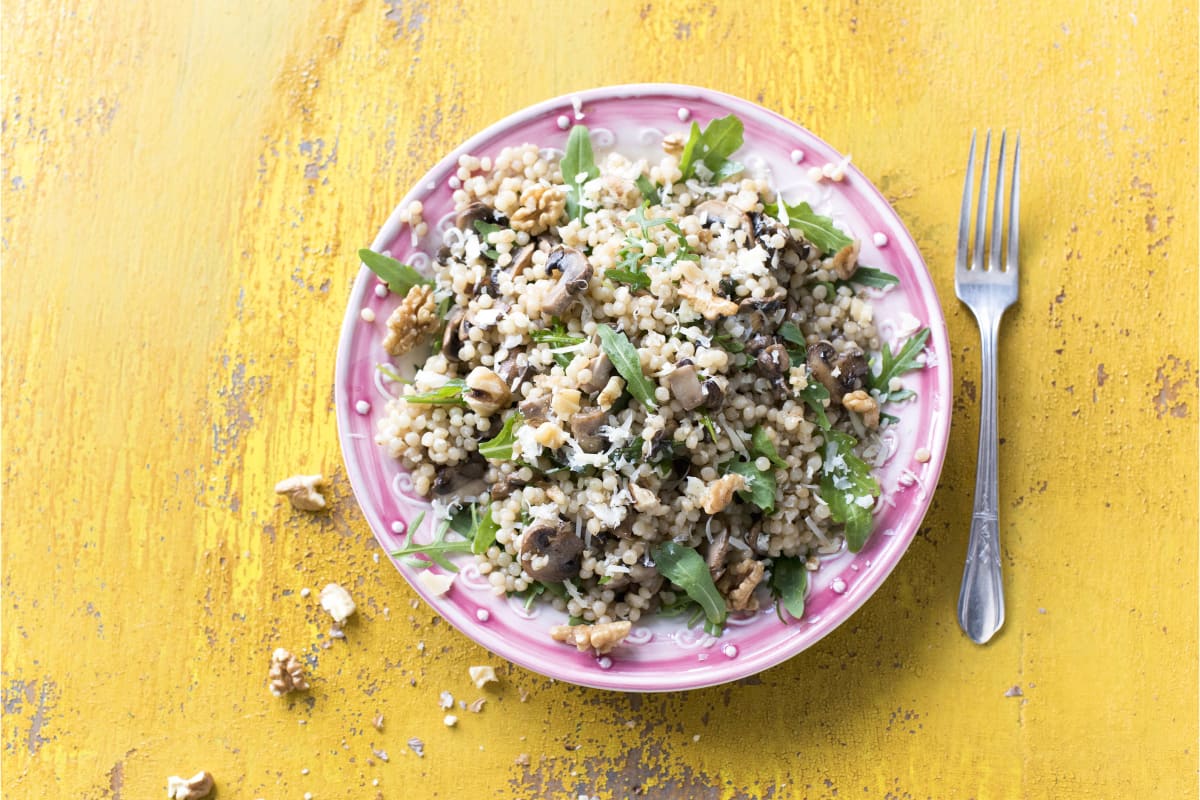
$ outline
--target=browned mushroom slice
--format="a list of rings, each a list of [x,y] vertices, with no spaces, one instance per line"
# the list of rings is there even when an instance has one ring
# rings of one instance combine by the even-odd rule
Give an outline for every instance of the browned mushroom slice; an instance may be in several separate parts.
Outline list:
[[[685,410],[691,410],[705,403],[705,396],[694,365],[690,360],[684,359],[677,364],[674,371],[667,376],[671,397],[679,402]]]
[[[551,397],[548,395],[544,395],[526,400],[520,404],[519,409],[523,416],[526,424],[537,426],[547,421],[550,407]]]
[[[432,492],[436,495],[443,496],[453,493],[463,496],[470,496],[479,494],[486,490],[486,485],[481,481],[487,469],[487,462],[481,457],[476,456],[463,463],[454,465],[443,465],[437,469],[435,479],[432,486]]]
[[[834,364],[838,384],[843,395],[864,388],[867,384],[869,373],[869,368],[867,360],[863,353],[857,350],[853,350],[838,357]]]
[[[535,369],[528,362],[525,353],[518,351],[510,353],[496,369],[496,371],[508,386],[511,392],[515,395],[522,383],[533,376]]]
[[[447,359],[458,360],[458,352],[462,342],[460,335],[460,328],[465,318],[465,312],[460,306],[454,306],[447,315],[443,331],[441,352]]]
[[[527,482],[511,473],[496,481],[490,489],[491,500],[503,500],[507,498],[517,489],[526,486]]]
[[[505,218],[491,207],[481,202],[473,202],[457,213],[455,224],[458,229],[473,231],[475,222],[480,221],[491,224],[498,224]]]
[[[523,534],[520,552],[520,561],[526,573],[536,581],[560,582],[577,576],[580,570],[583,542],[575,533],[574,526],[564,521],[537,521]]]
[[[510,271],[511,275],[515,277],[519,275],[532,265],[532,261],[533,255],[537,248],[535,242],[530,242],[520,249],[515,255],[511,264]]]
[[[708,200],[699,204],[694,211],[695,216],[704,221],[704,226],[709,228],[720,226],[731,229],[743,228],[749,230],[748,219],[745,213],[726,202],[718,200]]]
[[[703,382],[701,387],[704,398],[704,406],[708,409],[714,411],[718,411],[723,407],[725,398],[725,392],[719,381],[714,378],[710,378]]]
[[[597,453],[604,449],[606,443],[604,439],[599,433],[600,428],[608,417],[608,413],[601,409],[595,408],[580,411],[571,415],[569,424],[574,437],[584,451],[588,453]]]
[[[820,382],[830,393],[831,397],[840,400],[841,390],[837,380],[833,373],[837,352],[831,343],[823,340],[808,346],[807,351],[807,365],[810,376]]]
[[[789,229],[777,220],[763,213],[751,213],[750,218],[752,234],[755,242],[763,247],[770,256],[789,246],[793,239],[792,235]],[[781,241],[776,237],[782,237]]]
[[[707,549],[706,562],[713,580],[719,580],[725,571],[725,561],[730,548],[728,532],[723,530],[714,536]]]
[[[779,342],[775,342],[759,351],[756,357],[756,365],[760,373],[766,377],[777,386],[785,384],[790,367],[790,358],[785,346]]]
[[[588,367],[591,373],[590,380],[579,385],[580,390],[589,393],[597,392],[604,388],[613,372],[613,366],[607,355],[602,352],[592,360]]]
[[[561,316],[588,287],[588,282],[592,275],[592,268],[585,255],[576,249],[560,245],[551,251],[547,259],[546,267],[548,273],[561,272],[558,282],[544,297],[541,311],[552,316]]]

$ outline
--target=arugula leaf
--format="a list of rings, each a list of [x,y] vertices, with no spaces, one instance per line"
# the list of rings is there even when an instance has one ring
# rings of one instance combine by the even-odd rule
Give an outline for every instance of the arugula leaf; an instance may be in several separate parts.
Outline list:
[[[880,392],[879,405],[889,401],[888,388],[891,380],[913,370],[923,368],[923,364],[916,360],[922,351],[930,335],[929,328],[922,328],[905,342],[897,353],[893,354],[888,344],[884,343],[881,357],[880,372],[869,376],[870,387]]]
[[[852,239],[835,227],[831,218],[816,214],[806,201],[793,206],[781,200],[789,220],[788,227],[801,232],[805,239],[815,246],[824,254],[832,254],[853,243]],[[773,217],[779,217],[779,204],[764,204],[764,212]]]
[[[477,519],[471,538],[471,552],[478,555],[485,553],[495,543],[499,525],[493,519],[492,507],[490,504],[483,516]]]
[[[900,283],[899,278],[887,272],[874,268],[860,265],[850,279],[837,281],[839,285],[857,284],[875,288],[886,288]]]
[[[661,196],[656,185],[644,174],[640,174],[635,180],[635,184],[644,200],[651,203],[657,203],[661,202]]]
[[[823,430],[828,430],[832,427],[825,410],[824,402],[830,398],[830,394],[827,388],[819,382],[813,380],[808,383],[805,389],[799,392],[799,396],[814,413],[818,426]]]
[[[651,283],[650,277],[644,272],[625,269],[610,269],[605,272],[605,277],[614,281],[628,284],[632,286],[636,289],[645,289],[650,287]]]
[[[447,541],[446,536],[452,526],[449,520],[443,521],[435,530],[433,538],[430,543],[422,545],[415,542],[415,535],[424,519],[424,512],[420,512],[408,527],[408,532],[404,546],[390,554],[409,567],[420,569],[428,568],[436,564],[452,572],[458,572],[457,567],[445,557],[450,553],[471,553],[472,542],[466,539],[459,541]]]
[[[569,217],[582,221],[586,210],[581,203],[583,185],[599,176],[599,171],[596,165],[587,126],[575,125],[570,131],[564,155],[560,164],[564,183],[568,189],[567,202],[567,212]]]
[[[780,456],[772,440],[764,427],[758,425],[752,430],[751,452],[756,456],[765,456],[776,468],[787,469],[789,465]]]
[[[744,352],[745,346],[741,341],[735,338],[730,334],[724,331],[722,331],[713,336],[712,343],[731,353],[739,353]]]
[[[529,336],[536,342],[550,345],[554,348],[561,348],[577,346],[585,341],[585,337],[567,333],[566,327],[560,322],[556,322],[550,330],[542,329],[531,331]],[[552,353],[555,360],[564,370],[568,367],[573,359],[571,353]]]
[[[805,610],[805,597],[807,589],[807,571],[804,561],[795,557],[777,557],[773,561],[770,585],[773,595],[777,600],[777,612],[780,605],[794,618],[798,620],[802,618]]]
[[[775,510],[776,478],[773,470],[759,471],[753,462],[735,462],[728,465],[727,472],[741,475],[746,481],[746,489],[738,492],[739,496],[746,499],[765,513],[770,514]]]
[[[512,460],[512,450],[515,439],[515,428],[525,421],[522,412],[517,410],[508,416],[498,434],[494,437],[479,444],[478,452],[487,459],[503,461]]]
[[[742,165],[729,161],[729,157],[742,146],[744,139],[744,124],[733,114],[712,120],[702,132],[697,123],[693,122],[680,161],[680,170],[685,180],[695,176],[697,164],[703,163],[709,173],[719,181],[723,180],[742,170]]]
[[[503,230],[502,226],[480,219],[476,219],[473,224],[478,234],[485,255],[494,262],[498,257],[498,252],[494,247],[490,246],[488,239],[489,234]]]
[[[360,261],[381,279],[387,283],[389,290],[401,296],[405,296],[412,287],[417,285],[434,286],[434,281],[422,275],[412,267],[402,263],[395,259],[366,248],[358,250]]]
[[[715,586],[706,562],[696,550],[668,540],[653,549],[652,556],[659,573],[679,587],[703,609],[708,623],[706,631],[718,630],[724,623],[728,613],[725,601]]]
[[[826,440],[819,494],[829,507],[832,520],[844,524],[847,547],[852,552],[858,552],[869,538],[873,525],[872,509],[874,498],[880,494],[879,484],[870,473],[870,467],[852,452],[857,442],[851,435],[830,430],[825,435]],[[858,503],[862,498],[871,498],[871,503],[865,506]]]
[[[463,396],[465,389],[465,379],[454,378],[449,380],[442,386],[426,392],[400,396],[400,399],[411,404],[420,405],[467,405]]]
[[[798,327],[792,321],[787,321],[778,327],[777,334],[788,342],[806,350],[807,346],[806,339]]]
[[[653,411],[658,407],[654,397],[654,386],[645,376],[642,370],[637,350],[623,332],[617,331],[605,324],[601,324],[596,327],[603,350],[626,383],[627,388],[632,396],[639,400],[649,410]]]

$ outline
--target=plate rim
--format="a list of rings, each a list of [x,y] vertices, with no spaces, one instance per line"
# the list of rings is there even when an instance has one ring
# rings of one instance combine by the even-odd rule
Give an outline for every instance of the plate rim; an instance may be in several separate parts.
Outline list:
[[[724,668],[689,672],[686,677],[638,676],[603,671],[565,674],[551,665],[524,658],[520,647],[503,653],[478,640],[473,626],[464,626],[443,611],[435,600],[397,564],[392,563],[406,583],[444,620],[470,640],[500,658],[547,677],[588,688],[630,692],[686,691],[716,686],[749,677],[786,662],[821,641],[850,619],[885,583],[910,547],[930,508],[944,466],[953,413],[952,366],[945,314],[928,266],[904,220],[871,180],[851,163],[845,167],[855,178],[856,191],[868,194],[892,216],[920,266],[918,287],[929,308],[936,310],[936,326],[927,320],[932,348],[941,356],[938,388],[945,399],[943,424],[933,428],[926,482],[932,488],[914,503],[920,507],[910,531],[905,534],[903,544],[884,564],[874,565],[867,585],[838,607],[838,619],[824,628],[818,637],[796,648],[785,642],[779,648],[767,648],[741,659],[723,661]],[[534,118],[597,100],[621,100],[663,95],[681,100],[710,99],[738,114],[739,105],[771,119],[775,125],[798,129],[836,154],[842,153],[807,127],[753,101],[713,89],[678,83],[634,83],[611,85],[570,92],[529,105],[507,115],[469,137],[440,158],[405,192],[372,241],[371,248],[377,251],[397,239],[403,226],[401,216],[411,201],[426,193],[437,172],[494,136]],[[347,387],[350,360],[349,347],[360,318],[358,311],[375,277],[367,267],[361,266],[350,292],[339,335],[334,372],[334,401],[339,449],[356,502],[377,543],[387,550],[368,509],[362,502],[358,486],[366,479],[355,459],[349,458],[349,421],[352,408]]]

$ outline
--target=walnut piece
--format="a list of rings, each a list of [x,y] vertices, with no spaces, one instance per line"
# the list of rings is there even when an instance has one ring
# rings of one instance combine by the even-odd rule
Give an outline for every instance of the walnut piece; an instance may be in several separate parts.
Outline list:
[[[709,485],[705,496],[702,502],[703,511],[710,515],[716,514],[724,509],[731,503],[734,493],[746,488],[746,480],[741,474],[731,473],[718,479]]]
[[[431,287],[424,285],[414,285],[407,293],[400,304],[390,316],[387,322],[388,332],[382,345],[391,356],[399,356],[407,352],[437,331],[440,322],[437,312],[437,303]]]
[[[481,689],[489,683],[498,682],[494,667],[484,665],[482,666],[471,666],[468,670],[470,678],[477,688]]]
[[[858,257],[860,246],[858,240],[844,247],[837,252],[832,260],[832,269],[840,279],[848,280],[854,275],[858,268]]]
[[[686,142],[685,138],[681,133],[675,132],[664,137],[662,141],[662,149],[666,154],[678,156],[682,155]]]
[[[310,688],[305,676],[302,663],[291,653],[283,648],[277,648],[272,655],[269,673],[269,687],[272,694],[276,697],[280,697],[294,691],[306,691]]]
[[[317,487],[324,485],[326,481],[321,474],[314,475],[296,475],[283,480],[276,484],[274,491],[278,494],[286,495],[294,508],[304,511],[317,511],[325,509],[327,504],[325,497],[318,491]]]
[[[347,591],[337,583],[329,583],[320,592],[320,603],[323,609],[327,611],[336,623],[340,625],[350,616],[355,613],[356,605]]]
[[[764,566],[761,561],[747,559],[730,565],[726,573],[717,584],[717,588],[726,596],[731,611],[753,611],[758,609],[758,602],[753,593],[763,578]]]
[[[845,408],[861,415],[866,427],[873,429],[878,427],[880,422],[880,409],[877,401],[864,390],[857,390],[843,395],[842,403]]]
[[[715,320],[724,317],[736,315],[739,311],[738,304],[719,296],[714,295],[708,285],[700,286],[684,281],[677,290],[681,296],[688,300],[692,308],[706,319]]]
[[[519,207],[511,214],[510,225],[514,230],[528,232],[532,237],[544,232],[559,221],[565,212],[566,194],[564,187],[535,184],[522,190],[519,201]]]
[[[191,778],[186,780],[177,776],[169,776],[167,787],[168,797],[172,800],[199,800],[209,797],[215,786],[214,778],[206,771],[202,771]]]
[[[581,653],[592,650],[601,655],[608,653],[623,641],[631,631],[632,624],[628,620],[590,625],[583,624],[574,626],[560,625],[552,627],[549,632],[553,640],[574,644]]]

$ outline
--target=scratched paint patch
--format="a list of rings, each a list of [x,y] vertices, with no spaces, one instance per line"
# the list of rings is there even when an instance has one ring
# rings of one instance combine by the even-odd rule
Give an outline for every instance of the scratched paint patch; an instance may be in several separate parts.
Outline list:
[[[1186,418],[1189,413],[1188,400],[1194,396],[1197,378],[1190,361],[1185,361],[1173,355],[1169,355],[1163,363],[1157,368],[1155,378],[1151,388],[1155,391],[1153,401],[1156,417],[1162,419],[1168,416],[1178,418]]]
[[[49,727],[61,698],[61,691],[56,682],[45,676],[40,680],[5,679],[0,690],[0,707],[4,720],[4,748],[6,753],[27,752],[31,755],[36,755],[42,746],[57,737],[50,735]]]

